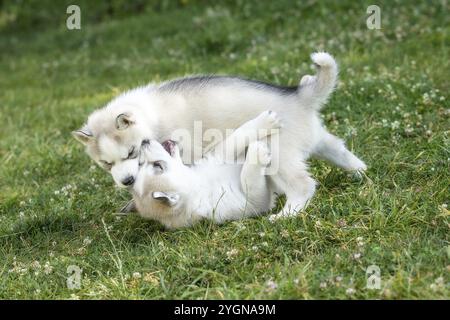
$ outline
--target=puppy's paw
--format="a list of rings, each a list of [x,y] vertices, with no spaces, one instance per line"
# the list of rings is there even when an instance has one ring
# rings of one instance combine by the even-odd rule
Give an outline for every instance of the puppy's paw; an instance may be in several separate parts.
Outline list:
[[[260,129],[265,130],[278,129],[282,127],[282,125],[277,113],[271,110],[267,110],[262,113],[255,119],[257,128],[259,131]]]
[[[269,221],[273,223],[279,220],[291,218],[295,217],[301,214],[301,211],[287,210],[285,209],[287,208],[283,208],[280,212],[275,214],[271,214],[269,217]]]
[[[362,178],[364,174],[367,169],[367,165],[362,161],[356,157],[354,157],[350,162],[348,165],[347,170],[351,172],[353,177],[357,179],[362,179]]]
[[[271,223],[275,223],[276,221],[280,219],[280,214],[271,214],[268,218],[268,219]]]
[[[285,219],[291,217],[291,215],[283,213],[279,213],[275,214],[271,214],[268,218],[271,223],[274,223],[282,219]]]
[[[358,169],[351,172],[351,178],[358,181],[363,179],[364,175],[365,177],[365,172],[366,168],[362,169]]]

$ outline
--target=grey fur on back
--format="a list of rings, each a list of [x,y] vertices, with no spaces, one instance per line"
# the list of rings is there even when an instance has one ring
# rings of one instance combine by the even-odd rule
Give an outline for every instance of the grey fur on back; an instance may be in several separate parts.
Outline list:
[[[287,95],[296,94],[298,90],[298,86],[282,86],[261,81],[248,79],[235,76],[211,75],[197,75],[177,79],[162,83],[159,87],[159,90],[172,92],[185,89],[196,89],[200,90],[205,87],[210,86],[216,86],[237,85],[253,87],[253,88],[261,90],[271,90],[283,95]]]

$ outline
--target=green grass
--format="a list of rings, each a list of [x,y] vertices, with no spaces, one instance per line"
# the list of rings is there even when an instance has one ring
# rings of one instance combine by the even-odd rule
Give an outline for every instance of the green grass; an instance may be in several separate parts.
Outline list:
[[[365,24],[368,1],[278,1],[229,1],[207,5],[200,1],[151,8],[123,15],[96,15],[92,2],[82,2],[82,30],[69,32],[65,27],[65,6],[49,6],[49,22],[29,22],[8,16],[7,6],[0,16],[0,222],[0,298],[62,299],[121,298],[202,298],[373,299],[449,299],[450,248],[449,241],[449,121],[450,28],[448,10],[443,1],[376,1],[381,8],[382,30],[368,30]],[[367,177],[360,181],[325,163],[312,160],[311,171],[320,184],[311,204],[301,216],[272,224],[264,217],[218,225],[203,222],[190,229],[166,231],[156,223],[135,218],[118,219],[112,215],[130,196],[114,187],[112,179],[93,164],[69,133],[81,125],[88,114],[125,89],[190,73],[217,73],[238,74],[257,79],[292,85],[298,82],[302,74],[311,73],[309,53],[322,48],[334,54],[341,66],[340,85],[323,112],[326,127],[341,137],[369,166]],[[381,290],[366,290],[366,268],[373,264],[381,267]],[[66,285],[67,269],[71,264],[83,268],[81,289],[69,290]]]

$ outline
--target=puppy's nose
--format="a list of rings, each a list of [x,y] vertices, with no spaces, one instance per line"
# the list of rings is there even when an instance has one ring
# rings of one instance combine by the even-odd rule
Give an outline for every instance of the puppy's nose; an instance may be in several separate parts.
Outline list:
[[[133,185],[134,181],[135,183],[135,178],[133,176],[130,176],[126,177],[123,181],[122,179],[122,184],[126,186],[130,186]]]

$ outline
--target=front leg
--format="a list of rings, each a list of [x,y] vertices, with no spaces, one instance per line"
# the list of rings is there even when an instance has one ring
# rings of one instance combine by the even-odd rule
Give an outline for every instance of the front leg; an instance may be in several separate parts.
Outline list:
[[[223,141],[216,145],[212,153],[216,158],[222,161],[234,162],[236,156],[238,156],[244,152],[247,146],[256,141],[278,132],[277,129],[281,128],[280,121],[276,112],[269,110],[262,113],[255,118],[248,121],[239,127]]]

